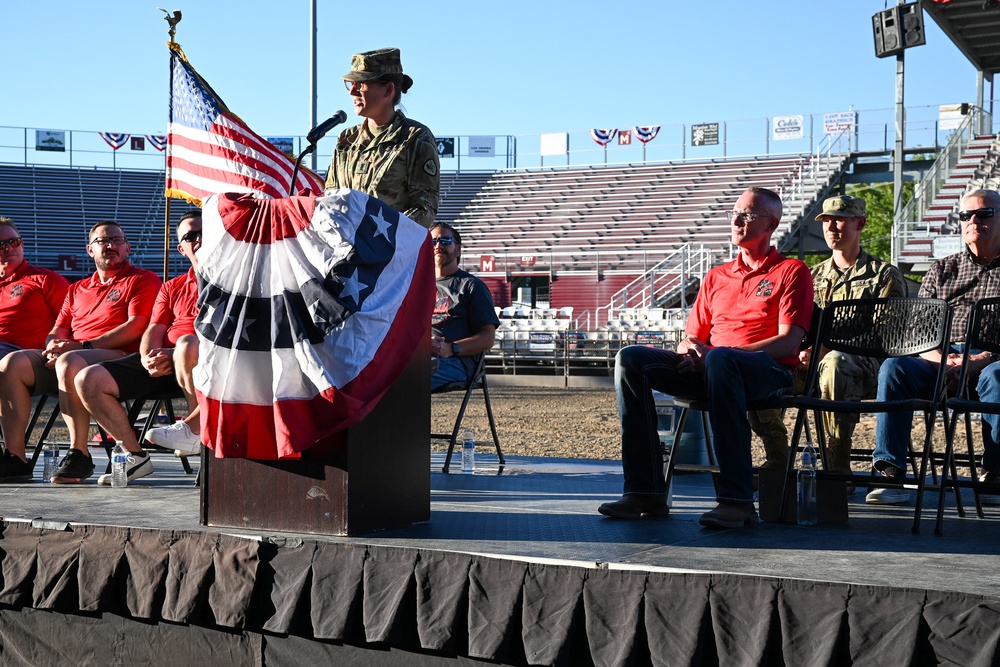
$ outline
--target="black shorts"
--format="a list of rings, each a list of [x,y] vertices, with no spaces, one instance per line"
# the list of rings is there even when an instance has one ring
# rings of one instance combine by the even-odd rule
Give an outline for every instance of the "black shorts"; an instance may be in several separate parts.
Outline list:
[[[179,397],[183,395],[174,374],[156,377],[151,377],[141,362],[141,357],[139,353],[134,353],[121,358],[101,363],[115,381],[119,389],[118,398],[124,400],[141,398],[153,394],[175,394]]]

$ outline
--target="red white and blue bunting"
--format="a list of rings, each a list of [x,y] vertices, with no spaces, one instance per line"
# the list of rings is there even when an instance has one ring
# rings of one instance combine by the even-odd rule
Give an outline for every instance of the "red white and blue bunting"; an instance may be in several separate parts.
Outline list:
[[[589,134],[595,142],[602,146],[605,146],[613,140],[618,133],[618,129],[592,129]]]
[[[107,143],[116,151],[124,146],[128,142],[130,135],[126,133],[122,133],[100,132],[99,134],[103,140]]]
[[[644,144],[654,139],[657,135],[661,126],[636,126],[632,128],[633,134]]]
[[[164,151],[167,146],[167,137],[164,135],[146,135],[147,140],[159,151]]]

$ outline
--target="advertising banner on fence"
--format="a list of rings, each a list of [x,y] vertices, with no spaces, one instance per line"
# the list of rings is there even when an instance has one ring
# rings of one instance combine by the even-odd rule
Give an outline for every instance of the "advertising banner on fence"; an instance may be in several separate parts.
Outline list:
[[[939,108],[939,113],[938,130],[953,130],[959,127],[967,114],[969,105],[955,104],[949,105],[941,105]],[[966,113],[962,113],[965,106]]]
[[[469,139],[469,156],[495,157],[495,136],[471,136]]]
[[[52,151],[65,152],[66,146],[65,131],[58,131],[36,130],[36,150],[43,151]]]
[[[691,131],[691,146],[717,145],[719,142],[719,123],[703,123],[692,125]]]
[[[853,111],[848,111],[844,112],[836,112],[824,114],[824,133],[828,135],[836,136],[846,131],[849,132],[853,130],[857,122],[857,112]]]
[[[778,140],[801,139],[804,137],[804,115],[796,115],[792,116],[774,117],[772,123],[772,136],[773,140]]]
[[[543,156],[560,155],[565,155],[568,151],[569,144],[568,133],[548,133],[540,135],[540,154]]]
[[[296,159],[293,137],[268,137],[267,141],[276,148],[292,160]]]
[[[455,158],[455,137],[437,137],[436,140],[437,149],[439,158]]]

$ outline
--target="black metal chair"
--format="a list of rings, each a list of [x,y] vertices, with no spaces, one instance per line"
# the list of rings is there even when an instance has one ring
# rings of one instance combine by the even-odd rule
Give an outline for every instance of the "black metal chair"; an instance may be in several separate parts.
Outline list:
[[[31,458],[29,462],[33,469],[44,447],[45,443],[57,417],[61,414],[58,400],[55,400],[32,451]],[[38,397],[38,401],[33,412],[26,429],[25,438],[26,448],[30,447],[31,435],[35,428],[50,398],[58,398],[52,395],[42,395]]]
[[[980,494],[984,490],[1000,492],[1000,485],[980,483],[978,478],[971,413],[1000,414],[1000,404],[981,401],[976,394],[976,383],[978,378],[969,372],[969,356],[975,352],[989,352],[995,355],[1000,354],[1000,297],[980,299],[971,310],[966,335],[965,348],[955,396],[947,400],[947,407],[951,414],[947,429],[947,443],[944,459],[941,485],[942,489],[939,499],[935,532],[940,535],[943,522],[945,488],[954,488],[958,499],[961,488],[973,488],[977,517],[984,518]],[[961,457],[961,463],[969,468],[970,479],[964,480],[958,478],[954,445],[959,417],[964,417],[967,453]],[[964,516],[964,511],[959,498],[957,505],[959,516]]]
[[[883,359],[915,355],[936,350],[945,357],[948,353],[951,315],[948,303],[940,299],[902,298],[885,298],[836,301],[828,305],[824,312],[817,341],[818,349],[834,350],[854,355]],[[809,365],[805,392],[793,400],[798,412],[795,431],[789,452],[786,485],[792,477],[801,432],[800,423],[807,418],[809,412],[871,413],[910,412],[923,411],[925,426],[925,440],[919,467],[914,470],[917,493],[913,532],[918,533],[923,497],[932,450],[933,433],[938,411],[946,411],[945,364],[939,365],[931,397],[892,401],[838,401],[820,398],[818,386],[819,365],[822,355],[814,354]],[[902,487],[911,482],[894,482],[885,477],[867,476],[859,483],[882,487]],[[817,478],[859,482],[854,474],[838,474],[823,470],[817,473]],[[826,462],[826,443],[822,419],[815,419],[819,445]],[[783,513],[785,497],[783,493],[781,510]]]
[[[448,474],[453,453],[460,431],[463,418],[473,392],[477,389],[482,389],[490,429],[501,471],[505,465],[505,459],[501,448],[490,401],[485,365],[485,355],[480,355],[476,368],[470,381],[448,383],[433,390],[432,394],[446,393],[457,391],[465,391],[464,397],[453,427],[451,434],[431,434],[431,438],[437,440],[446,440],[450,443],[442,471]]]

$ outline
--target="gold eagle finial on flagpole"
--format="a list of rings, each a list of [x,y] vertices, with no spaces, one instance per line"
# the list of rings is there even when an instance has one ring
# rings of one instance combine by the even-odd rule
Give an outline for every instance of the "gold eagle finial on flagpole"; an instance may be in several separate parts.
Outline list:
[[[168,33],[170,38],[170,42],[173,43],[176,32],[176,25],[182,20],[182,14],[181,10],[174,10],[172,14],[165,9],[158,7],[157,9],[164,12],[166,16],[163,18],[169,23],[169,29]]]

